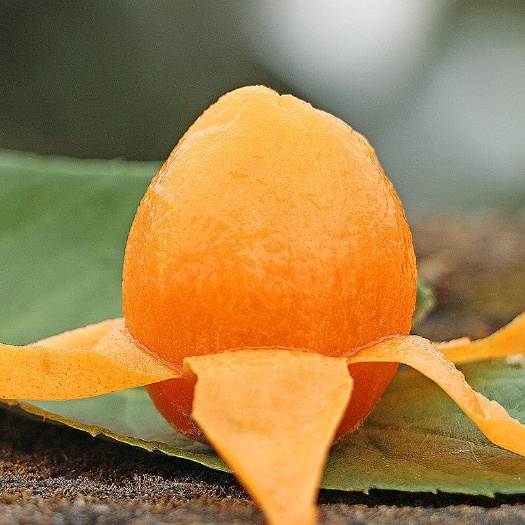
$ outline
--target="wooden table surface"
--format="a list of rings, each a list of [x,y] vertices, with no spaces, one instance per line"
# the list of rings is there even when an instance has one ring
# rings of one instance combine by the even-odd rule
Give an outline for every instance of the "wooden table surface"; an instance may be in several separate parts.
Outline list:
[[[264,524],[263,517],[233,476],[208,469],[191,462],[144,451],[67,428],[28,419],[3,409],[0,413],[0,525],[40,524],[45,525],[74,525],[233,524]],[[434,287],[437,298],[437,307],[422,324],[414,328],[414,332],[437,341],[465,335],[483,337],[525,309],[525,212],[509,218],[493,212],[487,212],[474,217],[447,216],[411,218],[420,276]],[[525,494],[491,499],[442,494],[412,494],[374,490],[371,494],[320,491],[320,523],[325,524],[494,524],[525,524]]]

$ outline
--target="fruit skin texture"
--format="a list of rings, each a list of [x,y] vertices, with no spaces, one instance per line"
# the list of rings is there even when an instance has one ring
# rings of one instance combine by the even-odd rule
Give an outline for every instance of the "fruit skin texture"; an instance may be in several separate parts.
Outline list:
[[[128,238],[123,271],[123,306],[126,323],[133,337],[150,351],[181,367],[184,357],[241,348],[284,347],[333,356],[351,355],[358,348],[391,335],[409,333],[416,295],[416,268],[411,236],[401,204],[367,140],[342,121],[290,95],[281,96],[267,88],[252,85],[224,95],[191,126],[153,180],[140,205]],[[353,364],[351,369],[356,388],[340,433],[355,427],[374,405],[395,372],[396,364]],[[192,406],[187,394],[177,394],[177,385],[183,378],[148,387],[158,408],[170,422],[170,411],[180,412],[180,403]]]

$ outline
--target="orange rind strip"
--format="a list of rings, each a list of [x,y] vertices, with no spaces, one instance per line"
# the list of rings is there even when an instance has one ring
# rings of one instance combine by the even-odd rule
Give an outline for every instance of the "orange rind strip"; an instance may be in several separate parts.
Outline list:
[[[166,366],[156,357],[150,354],[132,339],[125,327],[123,319],[109,320],[48,338],[26,346],[20,346],[0,344],[0,399],[60,400],[85,398],[153,383],[176,377],[180,377],[180,373]]]
[[[348,363],[371,362],[396,362],[405,364],[417,370],[440,386],[479,428],[491,442],[505,449],[525,457],[525,426],[509,415],[503,407],[496,402],[489,400],[481,394],[476,392],[468,385],[463,374],[445,356],[436,345],[425,339],[415,336],[389,338],[360,350],[348,359]]]
[[[515,354],[525,353],[525,312],[516,317],[513,321],[491,335],[485,338],[473,341],[467,337],[436,344],[446,357],[457,364],[485,359],[504,357]]]
[[[186,371],[197,375],[192,415],[218,453],[223,458],[259,505],[271,525],[313,525],[317,512],[315,504],[319,486],[331,444],[350,397],[353,383],[349,375],[345,358],[334,358],[304,352],[275,349],[249,349],[188,358],[184,362]]]

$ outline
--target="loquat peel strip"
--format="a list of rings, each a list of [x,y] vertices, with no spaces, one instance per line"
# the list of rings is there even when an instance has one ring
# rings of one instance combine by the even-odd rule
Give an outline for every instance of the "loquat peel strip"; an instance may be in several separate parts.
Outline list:
[[[360,350],[348,359],[348,363],[371,362],[396,362],[405,364],[417,370],[440,386],[477,426],[491,442],[505,449],[525,457],[525,426],[511,417],[501,405],[494,401],[489,400],[481,394],[473,390],[467,383],[463,374],[445,356],[436,345],[427,340],[417,336],[402,336],[390,338]]]
[[[457,364],[484,359],[488,359],[502,357],[506,357],[513,354],[525,353],[525,312],[516,317],[513,321],[487,337],[473,341],[467,337],[436,344],[446,357]]]
[[[180,373],[166,366],[156,357],[151,355],[132,339],[125,327],[123,319],[113,319],[60,334],[26,346],[20,346],[0,344],[0,398],[6,399],[65,400],[89,397],[149,384],[180,376]]]
[[[349,374],[345,358],[334,358],[303,352],[278,349],[248,349],[187,358],[184,362],[185,372],[197,375],[192,414],[219,455],[223,458],[259,505],[271,525],[312,525],[318,512],[315,505],[319,486],[331,444],[350,397],[353,383]]]

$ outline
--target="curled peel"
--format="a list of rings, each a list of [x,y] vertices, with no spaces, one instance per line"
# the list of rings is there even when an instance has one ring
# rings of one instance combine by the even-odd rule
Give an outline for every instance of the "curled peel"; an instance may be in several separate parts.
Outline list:
[[[464,376],[442,352],[436,345],[425,339],[415,336],[393,337],[362,349],[348,359],[348,363],[371,362],[396,362],[405,364],[417,370],[440,386],[479,428],[491,442],[503,448],[525,457],[525,426],[508,414],[504,408],[495,401],[491,401],[471,388],[465,380]]]
[[[407,364],[430,378],[443,389],[494,444],[525,457],[525,425],[510,417],[503,407],[472,389],[450,359],[460,362],[503,356],[525,351],[525,313],[488,338],[476,341],[463,339],[437,345],[417,336],[392,337],[360,350],[350,357],[333,358],[305,352],[280,349],[249,349],[185,358],[184,373],[197,376],[192,414],[212,444],[258,503],[272,525],[312,525],[316,516],[315,499],[330,447],[351,395],[353,383],[348,371],[349,363],[390,362]],[[0,398],[61,400],[87,397],[180,377],[180,373],[164,364],[160,358],[150,354],[130,336],[122,319],[114,319],[68,332],[25,346],[0,345]]]
[[[328,453],[338,426],[350,397],[353,382],[349,375],[345,358],[335,358],[297,351],[274,349],[248,349],[184,359],[185,370],[197,375],[192,414],[212,444],[260,506],[272,525],[310,525],[315,522],[316,512],[315,501]]]
[[[20,346],[0,344],[0,398],[6,399],[61,400],[89,397],[149,384],[181,376],[178,372],[166,366],[156,357],[149,354],[129,336],[122,319],[113,319],[60,334],[26,346]]]
[[[513,321],[491,335],[485,338],[473,341],[468,338],[462,338],[442,343],[437,343],[437,347],[443,352],[446,357],[455,363],[461,363],[478,360],[502,357],[506,357],[513,354],[525,353],[525,312],[516,317]]]

